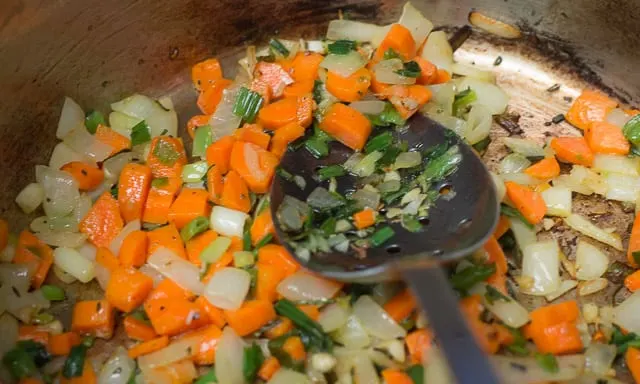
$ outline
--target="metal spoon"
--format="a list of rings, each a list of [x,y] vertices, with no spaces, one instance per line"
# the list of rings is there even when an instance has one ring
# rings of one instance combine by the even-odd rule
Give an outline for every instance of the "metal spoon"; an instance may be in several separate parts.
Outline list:
[[[498,218],[498,201],[492,180],[484,165],[472,149],[458,138],[452,138],[447,128],[417,113],[408,121],[409,129],[396,135],[408,142],[410,149],[420,145],[424,149],[453,140],[459,145],[462,160],[457,171],[448,177],[441,185],[453,191],[454,197],[450,199],[438,199],[429,212],[428,223],[417,234],[405,230],[399,225],[392,224],[396,235],[382,246],[368,249],[366,257],[360,259],[337,252],[313,254],[309,260],[298,259],[307,269],[333,279],[348,282],[369,283],[403,278],[410,286],[426,313],[430,324],[459,384],[499,383],[488,360],[477,344],[458,306],[458,298],[451,289],[441,265],[468,255],[483,245],[492,233]],[[289,151],[284,155],[280,167],[292,174],[302,176],[307,183],[304,189],[278,175],[272,184],[271,195],[271,210],[278,236],[284,246],[295,256],[295,252],[287,240],[287,234],[282,230],[277,211],[286,194],[304,201],[319,184],[314,177],[319,167],[335,164],[343,164],[353,151],[334,141],[330,147],[330,154],[322,159],[316,159],[306,150]],[[338,177],[338,192],[342,194],[353,189],[355,178],[350,176]]]

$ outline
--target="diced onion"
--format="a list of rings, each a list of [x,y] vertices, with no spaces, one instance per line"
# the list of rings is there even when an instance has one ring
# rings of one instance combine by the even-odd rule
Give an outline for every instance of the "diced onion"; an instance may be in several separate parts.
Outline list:
[[[85,242],[87,237],[84,233],[67,232],[43,231],[41,232],[36,232],[35,235],[38,239],[47,244],[52,246],[59,247],[63,247],[74,248],[79,246]]]
[[[509,137],[504,137],[502,140],[505,145],[513,152],[518,153],[527,157],[541,157],[545,156],[545,152],[543,147],[539,145],[534,141],[530,139],[517,138]]]
[[[92,280],[95,276],[94,263],[86,259],[75,249],[63,247],[59,247],[54,250],[53,254],[54,260],[54,264],[81,282],[86,283]]]
[[[414,7],[410,2],[406,2],[403,8],[403,11],[398,23],[407,28],[411,33],[415,43],[416,47],[420,47],[433,28],[432,22],[423,16],[421,12]]]
[[[338,329],[343,326],[346,322],[349,315],[349,311],[338,303],[333,303],[326,306],[320,311],[320,315],[318,319],[318,322],[322,327],[325,332],[331,332]]]
[[[329,54],[327,55],[320,64],[321,67],[333,72],[334,72],[343,77],[348,77],[366,65],[366,61],[361,54],[355,51],[351,51],[345,55]]]
[[[607,375],[616,356],[616,346],[611,344],[595,343],[591,343],[587,348],[584,354],[585,358],[585,369],[590,372],[599,375]]]
[[[60,169],[64,165],[71,162],[75,161],[79,161],[88,162],[92,163],[92,161],[79,153],[73,150],[67,145],[63,142],[59,142],[54,148],[49,161],[49,167],[53,169]]]
[[[341,288],[341,284],[311,274],[304,271],[299,271],[289,276],[278,284],[277,291],[286,298],[293,301],[304,300],[328,300],[335,296]]]
[[[208,301],[217,307],[228,310],[235,310],[240,308],[250,288],[251,276],[247,271],[237,268],[227,267],[221,269],[215,273],[209,281],[204,291],[204,294]]]
[[[121,346],[119,346],[104,364],[101,368],[97,380],[97,384],[127,384],[136,369],[136,364],[134,360],[129,357],[126,349]]]
[[[218,382],[232,384],[244,384],[243,367],[243,361],[245,343],[229,325],[223,330],[222,334],[215,347],[216,362],[215,366],[215,370]]]
[[[41,184],[37,183],[30,183],[17,195],[15,201],[22,210],[23,212],[27,214],[31,213],[41,205],[44,199],[44,190]]]
[[[307,43],[307,51],[323,54],[323,55],[326,54],[326,48],[324,42],[320,40],[308,40]]]
[[[523,307],[518,301],[513,299],[508,300],[494,300],[491,304],[486,298],[486,283],[481,283],[471,289],[470,293],[474,294],[478,294],[482,297],[484,306],[506,325],[513,328],[519,328],[529,322],[529,314],[526,308]]]
[[[2,313],[4,314],[0,314],[0,333],[2,336],[2,343],[0,343],[0,355],[3,356],[10,350],[14,347],[15,344],[18,340],[18,333],[19,326],[18,322],[14,317],[7,313]]]
[[[358,207],[362,209],[367,208],[377,209],[380,201],[380,193],[376,189],[365,186],[364,188],[358,190],[352,195],[352,199],[356,202]]]
[[[172,251],[164,247],[158,249],[149,256],[147,263],[158,271],[184,289],[198,295],[202,295],[205,289],[204,285],[200,280],[200,272],[198,267],[194,264],[178,256]]]
[[[73,211],[72,214],[77,225],[83,220],[90,210],[92,206],[92,201],[88,194],[81,194]],[[56,220],[53,220],[52,227],[53,225],[53,230],[57,228]],[[71,230],[75,230],[78,226],[72,228]]]
[[[531,176],[525,173],[517,172],[515,173],[506,173],[500,175],[504,182],[510,181],[521,185],[534,186],[545,183],[544,181]]]
[[[368,355],[362,354],[357,354],[352,360],[354,375],[355,383],[359,383],[378,384],[380,383],[379,377],[375,367]]]
[[[61,281],[66,284],[70,284],[76,281],[77,279],[54,264],[52,268],[53,270],[54,275]]]
[[[80,154],[83,155],[96,162],[100,162],[109,157],[114,148],[109,145],[105,144],[97,139],[87,131],[85,127],[81,126],[68,133],[64,138],[64,142],[70,148]]]
[[[505,110],[509,99],[506,93],[496,85],[473,78],[469,77],[465,77],[459,82],[458,87],[459,90],[465,90],[469,88],[475,92],[477,97],[476,100],[471,103],[471,105],[482,105],[486,107],[492,115],[502,114]],[[431,40],[431,36],[428,40],[427,44]]]
[[[301,373],[285,368],[280,368],[271,378],[266,384],[293,384],[291,383],[300,384],[310,384],[312,383],[308,377]],[[230,381],[231,384],[235,384],[235,382],[233,383]]]
[[[558,289],[560,282],[559,265],[560,267],[560,251],[556,241],[545,241],[531,244],[523,248],[522,277],[533,279],[530,287],[520,287],[524,293],[541,296],[548,294]]]
[[[393,58],[395,59],[383,60],[373,66],[373,70],[375,75],[376,81],[387,84],[402,85],[408,85],[413,84],[417,81],[415,78],[403,76],[396,72],[403,68],[403,64],[402,60],[398,58]]]
[[[472,106],[467,118],[465,132],[466,130],[465,138],[468,143],[472,145],[477,143],[483,140],[489,136],[492,123],[492,117],[491,112],[487,107],[477,104]]]
[[[531,228],[526,224],[519,220],[510,220],[510,228],[514,235],[516,242],[521,250],[531,244],[536,243],[536,234],[535,230]]]
[[[584,355],[567,355],[555,357],[558,367],[558,371],[551,371],[540,365],[535,357],[519,357],[495,355],[491,357],[491,361],[496,372],[504,383],[508,383],[529,384],[545,382],[566,382],[578,378],[583,372],[585,361]]]
[[[36,178],[43,188],[45,196],[43,207],[47,216],[51,217],[64,216],[72,212],[76,205],[79,197],[78,183],[69,173],[53,169],[43,166],[36,166]]]
[[[159,283],[165,279],[165,276],[160,273],[155,269],[149,265],[145,264],[139,268],[139,271],[144,274],[152,278],[152,279],[154,283],[154,287],[158,285]]]
[[[547,207],[546,215],[555,216],[566,217],[570,215],[572,210],[572,201],[571,190],[566,187],[550,187],[541,193]]]
[[[604,278],[597,278],[592,280],[580,282],[578,285],[577,290],[579,296],[587,296],[601,291],[608,286],[608,280]]]
[[[532,164],[524,155],[516,153],[511,153],[501,160],[499,170],[501,174],[513,173],[517,173],[521,172]]]
[[[360,101],[356,101],[350,104],[349,106],[355,109],[364,114],[373,115],[377,115],[383,112],[385,105],[384,101],[378,100],[364,100]]]
[[[126,137],[130,137],[131,133],[133,127],[142,121],[143,119],[127,115],[120,112],[114,111],[109,114],[109,123],[111,128],[118,133]]]
[[[506,194],[506,187],[502,178],[493,172],[489,172],[494,183],[496,189],[496,193],[498,198],[498,201],[502,201],[504,198]]]
[[[640,333],[640,291],[636,291],[624,300],[623,302],[613,309],[613,322],[629,332]]]
[[[494,35],[508,39],[515,39],[521,36],[520,30],[514,26],[489,17],[477,11],[473,11],[469,16],[469,22],[474,26]]]
[[[609,263],[609,258],[604,252],[595,246],[587,242],[580,240],[577,245],[576,252],[576,277],[580,280],[592,280],[601,277],[607,270]]]
[[[455,97],[456,91],[454,82],[447,82],[447,83],[432,85],[428,86],[432,93],[432,97],[429,104],[435,104],[440,109],[442,114],[446,116],[452,116],[452,108]],[[429,109],[428,106],[424,108]]]
[[[209,120],[209,124],[212,129],[212,141],[214,142],[225,136],[232,134],[237,129],[240,124],[242,119],[233,113],[233,109],[239,88],[240,87],[232,86],[223,90],[223,96],[214,113]]]
[[[102,265],[98,263],[94,263],[95,274],[95,278],[98,283],[104,292],[107,288],[111,277],[111,271]]]
[[[123,152],[113,156],[106,160],[103,164],[103,170],[108,177],[113,178],[118,178],[123,168],[129,163],[133,162],[137,158],[137,154],[133,152]]]
[[[133,232],[141,229],[141,223],[139,219],[131,221],[125,225],[118,235],[113,239],[109,245],[109,248],[113,255],[118,256],[123,242],[126,237]]]
[[[382,340],[389,340],[404,337],[406,333],[405,329],[398,325],[395,320],[388,315],[376,302],[372,300],[370,296],[363,295],[359,297],[353,306],[353,315],[357,318],[368,333],[372,336]]]
[[[610,233],[596,226],[583,216],[576,214],[572,214],[564,219],[565,223],[573,229],[583,234],[621,251],[623,250],[622,243],[620,236],[615,233]]]
[[[242,237],[246,220],[250,217],[246,213],[221,206],[214,206],[211,212],[210,223],[211,229],[221,235],[229,237]]]
[[[425,383],[448,384],[455,384],[456,382],[454,378],[453,373],[439,347],[435,346],[422,352],[422,363],[424,367],[424,373],[423,380]]]
[[[376,47],[384,38],[391,26],[381,26],[350,20],[342,20],[332,20],[329,24],[326,36],[328,40],[339,40],[343,39],[364,42],[370,42]]]
[[[468,65],[460,63],[454,62],[452,66],[452,72],[457,75],[471,77],[485,82],[494,83],[495,81],[495,76],[492,72],[479,69],[472,65]]]
[[[614,200],[632,203],[636,202],[640,194],[640,177],[613,173],[609,173],[604,176],[603,179],[607,186],[605,197],[610,200]]]
[[[145,372],[151,369],[163,367],[186,359],[192,358],[200,350],[200,346],[202,342],[202,337],[192,336],[188,336],[173,341],[167,346],[161,349],[139,357],[138,360],[138,364],[141,370]]]
[[[115,111],[133,117],[144,120],[149,127],[151,136],[154,137],[159,136],[165,129],[167,135],[176,136],[178,123],[175,111],[171,110],[167,110],[158,102],[146,96],[138,94],[135,94],[120,101],[111,104],[111,108]]]
[[[562,280],[557,290],[546,295],[545,294],[545,299],[548,301],[552,301],[563,295],[568,292],[575,288],[578,284],[578,282],[574,280]]]
[[[85,114],[81,107],[72,99],[66,96],[65,99],[58,124],[56,135],[57,139],[62,139],[70,132],[75,129],[80,127],[84,129]]]
[[[453,51],[451,46],[449,43],[447,35],[444,31],[436,31],[430,33],[426,42],[424,45],[422,53],[422,58],[426,59],[438,67],[445,70],[450,73],[452,72],[453,58]]]
[[[639,176],[640,164],[640,159],[636,157],[631,158],[626,156],[601,154],[596,154],[594,157],[593,166],[590,168],[597,172],[616,173],[631,176]]]
[[[340,343],[349,349],[357,349],[367,347],[370,343],[370,337],[355,315],[350,315],[348,318],[346,323],[333,334],[334,340]]]
[[[616,108],[607,114],[606,119],[606,121],[621,128],[630,120],[631,116],[627,115],[622,109],[618,108]]]
[[[407,152],[403,152],[398,155],[393,166],[394,169],[400,169],[411,168],[419,165],[422,161],[422,157],[420,153],[416,151],[411,151]]]
[[[360,177],[366,177],[371,175],[375,171],[375,167],[376,163],[383,155],[383,153],[379,151],[373,151],[362,158],[350,171],[356,175]]]

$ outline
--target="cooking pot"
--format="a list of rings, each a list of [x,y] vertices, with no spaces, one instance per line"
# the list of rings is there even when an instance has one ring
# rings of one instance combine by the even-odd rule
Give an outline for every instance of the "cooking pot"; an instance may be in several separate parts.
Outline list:
[[[15,229],[25,227],[30,219],[20,212],[14,201],[16,194],[34,179],[34,165],[47,163],[55,142],[55,131],[64,96],[70,96],[86,109],[108,110],[108,103],[137,92],[153,96],[171,96],[179,114],[181,127],[196,113],[195,94],[190,81],[190,66],[213,55],[222,60],[224,69],[230,68],[246,45],[263,43],[271,36],[315,38],[323,37],[328,22],[340,13],[353,19],[384,24],[398,20],[404,0],[261,1],[147,0],[58,0],[54,1],[1,0],[0,7],[0,216],[8,220]],[[436,25],[453,30],[468,23],[468,16],[472,9],[517,26],[523,33],[519,39],[507,40],[488,35],[477,29],[456,53],[456,59],[471,64],[491,66],[498,75],[498,82],[511,96],[510,111],[520,116],[517,129],[506,129],[496,124],[491,138],[516,134],[536,138],[569,132],[573,129],[566,123],[550,123],[553,116],[566,111],[572,100],[583,87],[599,88],[627,104],[638,106],[640,101],[640,8],[634,0],[494,0],[474,1],[412,0],[413,4]],[[633,212],[598,198],[578,197],[575,202],[578,211],[587,212],[605,227],[614,228],[627,239]],[[63,316],[72,301],[102,296],[96,284],[69,289],[69,301],[55,310]],[[491,144],[483,157],[493,167],[507,152],[499,144]],[[618,301],[617,288],[612,286],[606,293],[590,299],[599,303]],[[562,248],[576,246],[560,227],[546,235],[559,238]],[[624,261],[624,255],[609,248],[611,257]],[[547,89],[555,84],[561,85],[554,93]],[[537,305],[534,300],[526,299],[529,306]],[[106,344],[102,352],[106,356],[110,348]]]

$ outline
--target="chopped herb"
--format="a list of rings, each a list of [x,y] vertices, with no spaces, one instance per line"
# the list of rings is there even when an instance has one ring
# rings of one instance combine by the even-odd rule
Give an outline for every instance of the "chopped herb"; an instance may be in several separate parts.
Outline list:
[[[37,367],[30,355],[21,347],[18,346],[5,353],[2,359],[4,365],[15,379],[18,380],[30,377],[34,377],[37,375],[38,371]]]
[[[559,372],[559,369],[556,357],[550,353],[541,354],[543,353],[536,353],[535,358],[539,366],[545,371],[549,373],[555,373]]]
[[[70,352],[63,366],[62,373],[65,378],[69,379],[82,376],[87,347],[82,344],[72,347]]]
[[[435,182],[441,180],[455,172],[462,159],[462,155],[458,146],[457,145],[450,148],[442,155],[428,162],[423,172],[420,177],[427,182]]]
[[[150,129],[146,122],[143,120],[132,127],[130,135],[131,141],[131,145],[134,146],[146,143],[151,141]]]
[[[400,56],[394,49],[390,48],[388,48],[386,52],[385,50],[383,57],[383,60],[388,60],[398,58],[400,58]]]
[[[502,63],[503,59],[501,56],[500,56],[496,57],[496,58],[493,63],[494,66],[498,66]]]
[[[85,122],[85,126],[88,132],[95,134],[99,125],[106,125],[105,119],[103,114],[98,111],[94,110],[86,115]]]
[[[177,161],[180,157],[180,155],[172,143],[162,138],[160,138],[155,145],[153,149],[153,154],[158,160],[162,164],[166,166],[170,167],[174,166]]]
[[[614,327],[609,343],[617,346],[617,354],[621,355],[625,353],[629,347],[640,348],[640,336],[635,333],[631,332],[625,334],[621,331],[619,327],[615,326]]]
[[[496,267],[495,262],[490,264],[474,265],[453,274],[450,279],[452,287],[458,291],[465,292],[474,285],[482,281],[484,281],[496,272]]]
[[[328,218],[321,224],[320,228],[324,233],[325,236],[328,237],[331,235],[335,234],[337,221],[336,217],[332,216]]]
[[[169,178],[167,177],[162,177],[158,178],[154,178],[151,182],[151,186],[156,188],[160,188],[168,185],[169,183]]]
[[[289,56],[290,52],[278,39],[274,38],[270,40],[269,45],[270,50],[275,54],[285,57],[285,58]]]
[[[376,165],[378,169],[382,169],[394,163],[398,155],[404,151],[400,147],[396,146],[389,146],[383,153],[383,155],[378,161]]]
[[[414,364],[405,370],[405,372],[411,379],[414,384],[423,384],[424,382],[424,368],[422,364]]]
[[[46,299],[50,301],[61,301],[65,299],[65,291],[61,288],[57,286],[53,285],[44,285],[40,288],[42,293],[45,298]]]
[[[494,302],[502,300],[508,302],[512,299],[502,293],[491,285],[487,285],[486,287],[485,298],[489,304],[493,304]]]
[[[205,231],[209,228],[209,219],[203,216],[201,216],[193,219],[185,226],[181,229],[180,234],[182,239],[186,242],[190,240],[197,235]]]
[[[632,145],[632,151],[635,155],[640,149],[640,113],[626,122],[623,128],[623,133],[625,137]]]
[[[276,174],[285,180],[291,182],[293,182],[293,174],[292,174],[281,167],[277,167],[276,170]]]
[[[477,100],[477,96],[475,92],[470,88],[468,88],[458,93],[454,96],[453,109],[453,115],[459,117],[463,116],[467,111],[467,107],[472,103]]]
[[[552,93],[550,92],[555,92],[559,90],[561,86],[560,84],[556,83],[549,87],[546,91]]]
[[[243,374],[246,381],[250,383],[254,382],[256,379],[257,373],[265,359],[264,355],[260,347],[254,342],[251,346],[244,348],[243,359]]]
[[[565,119],[565,118],[564,114],[559,114],[555,116],[551,120],[553,124],[558,124],[564,121]]]
[[[383,151],[387,149],[393,142],[393,136],[390,131],[386,131],[370,139],[365,145],[364,152],[368,154],[375,151]]]
[[[403,68],[394,72],[397,74],[407,77],[416,78],[420,77],[421,73],[421,69],[419,65],[419,64],[414,61],[411,61],[403,63]]]
[[[262,239],[261,238],[255,246],[254,252],[256,252],[261,248],[270,243],[273,239],[273,235],[271,233],[267,233]]]
[[[340,165],[332,165],[321,168],[317,173],[319,181],[323,181],[329,179],[333,177],[337,177],[342,176],[346,174],[346,170]]]
[[[347,40],[338,40],[328,45],[327,49],[329,54],[345,55],[352,51],[356,49],[357,45],[355,41]]]
[[[372,124],[372,125],[380,127],[392,126],[394,125],[399,126],[404,125],[406,121],[402,117],[395,107],[390,103],[386,103],[384,110],[380,114],[376,115],[367,115]]]
[[[212,367],[208,372],[200,376],[194,383],[195,384],[213,384],[218,382],[214,367]]]
[[[259,110],[263,104],[264,100],[260,94],[245,87],[242,87],[239,91],[233,107],[233,113],[237,116],[242,117],[243,121],[249,123],[253,123]]]
[[[273,306],[278,314],[291,320],[296,327],[307,336],[312,339],[312,344],[321,350],[326,351],[331,351],[333,347],[333,343],[330,337],[325,333],[320,325],[303,312],[292,302],[286,299],[281,299]]]
[[[251,251],[252,246],[252,242],[250,229],[251,225],[245,224],[245,228],[243,234],[243,251]]]
[[[423,226],[415,216],[404,214],[406,215],[402,215],[401,220],[402,227],[411,232],[417,232],[421,230]]]
[[[512,218],[515,218],[521,221],[525,224],[530,228],[534,228],[534,227],[518,210],[510,206],[503,203],[502,203],[500,207],[500,210],[501,214]]]
[[[527,347],[527,340],[519,329],[507,327],[511,333],[513,337],[513,342],[506,347],[507,350],[516,355],[521,356],[529,356],[529,351]]]
[[[390,226],[385,226],[375,231],[370,239],[372,247],[377,247],[383,244],[394,236],[395,232]]]
[[[329,135],[316,126],[314,126],[314,131],[313,135],[306,140],[304,144],[306,150],[310,152],[315,158],[321,158],[328,155],[329,151],[328,143],[333,140]]]

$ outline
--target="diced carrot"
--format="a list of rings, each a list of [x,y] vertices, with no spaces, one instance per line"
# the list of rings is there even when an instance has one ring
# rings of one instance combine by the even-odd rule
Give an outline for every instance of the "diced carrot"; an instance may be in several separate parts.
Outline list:
[[[430,100],[432,93],[427,87],[420,85],[411,85],[407,86],[395,85],[386,89],[386,91],[389,94],[388,99],[392,103],[403,119],[407,119],[417,112],[420,107]]]
[[[98,247],[96,254],[96,262],[111,272],[112,272],[121,266],[120,262],[118,258],[111,252],[109,248],[103,247]]]
[[[254,144],[238,141],[236,141],[231,152],[230,167],[237,172],[243,178],[250,190],[256,193],[264,193],[268,192],[276,168],[279,162],[278,158],[273,154]]]
[[[285,87],[289,84],[293,83],[293,79],[281,65],[277,63],[270,63],[261,61],[256,64],[254,72],[254,78],[257,78],[269,84],[272,96],[276,98],[282,96]]]
[[[266,300],[249,300],[244,302],[240,308],[236,310],[225,310],[224,313],[227,322],[239,336],[243,337],[255,332],[268,323],[276,318],[276,313],[272,303]]]
[[[636,383],[640,383],[640,349],[633,347],[629,347],[625,353],[625,362],[633,378]]]
[[[99,338],[110,339],[113,335],[115,323],[115,312],[113,306],[106,300],[91,300],[87,301],[80,301],[75,304],[72,317],[71,330],[83,334],[88,334]]]
[[[207,300],[205,296],[200,296],[195,302],[197,306],[201,309],[201,312],[206,314],[210,322],[220,328],[222,328],[226,325],[226,321],[223,310],[216,307]]]
[[[625,278],[624,283],[625,286],[629,291],[634,292],[638,290],[640,290],[640,270],[639,270],[629,275]]]
[[[92,365],[90,359],[85,359],[84,361],[82,373],[81,375],[77,377],[67,378],[61,375],[59,383],[62,384],[97,384],[97,379]]]
[[[72,347],[80,344],[81,340],[80,336],[74,332],[67,332],[59,334],[50,334],[49,339],[48,351],[53,355],[61,356],[68,355]]]
[[[348,147],[354,150],[362,150],[371,132],[371,123],[362,113],[350,107],[340,103],[335,103],[327,111],[324,118],[320,124],[321,129]]]
[[[304,344],[299,336],[291,336],[286,339],[281,349],[288,354],[294,361],[303,361],[306,357],[306,352],[304,348]]]
[[[496,264],[496,272],[486,280],[487,282],[502,292],[506,294],[506,286],[503,284],[507,282],[505,277],[508,269],[506,256],[500,245],[495,237],[491,236],[484,246],[484,249],[487,253],[488,257],[487,262]]]
[[[168,221],[168,216],[170,208],[182,184],[181,178],[177,177],[168,177],[165,185],[154,186],[153,181],[147,196],[143,213],[142,221],[147,223],[158,224],[166,224]]]
[[[366,208],[362,210],[353,214],[353,218],[354,224],[357,229],[362,229],[370,227],[376,223],[377,212],[370,208]]]
[[[230,251],[226,251],[215,263],[209,265],[207,271],[205,275],[202,279],[203,283],[208,283],[215,273],[221,269],[225,267],[230,265],[233,261],[233,255]]]
[[[6,220],[0,218],[0,251],[4,250],[7,245],[8,245],[9,239],[9,228],[8,224]]]
[[[191,74],[192,81],[196,89],[201,90],[206,89],[214,84],[214,82],[223,78],[222,67],[217,59],[208,59],[198,63],[192,67]]]
[[[100,196],[84,218],[80,223],[79,228],[80,232],[86,234],[90,242],[97,247],[108,247],[112,240],[119,234],[123,227],[124,223],[120,212],[120,208],[117,201],[112,196],[108,190]]]
[[[567,121],[578,128],[585,130],[589,128],[590,123],[605,121],[607,114],[617,106],[617,102],[599,92],[585,89],[578,98],[576,98],[569,110],[565,115]]]
[[[169,344],[169,340],[168,336],[164,335],[151,340],[145,341],[137,344],[132,347],[128,349],[128,354],[130,358],[135,359],[140,356],[142,356],[159,350],[165,347]]]
[[[255,245],[266,236],[270,234],[275,237],[275,229],[272,218],[270,209],[266,208],[254,220],[251,225],[250,232],[252,244]]]
[[[543,159],[525,169],[523,172],[533,177],[540,179],[551,179],[557,177],[560,173],[560,167],[554,155]]]
[[[531,224],[536,224],[542,220],[546,212],[546,205],[541,194],[530,189],[529,187],[520,185],[514,182],[506,182],[505,184],[508,196],[515,206]]]
[[[623,110],[625,114],[626,114],[630,117],[633,117],[640,114],[640,110],[636,109],[627,109]]]
[[[166,177],[181,177],[182,169],[187,162],[186,153],[181,139],[167,136],[159,136],[152,139],[149,152],[147,159],[147,165],[151,168],[154,178]]]
[[[274,339],[284,335],[291,331],[294,327],[291,320],[285,317],[279,317],[277,323],[265,332],[265,336],[269,339]]]
[[[551,147],[555,152],[558,159],[565,162],[587,166],[591,166],[594,158],[593,153],[587,143],[586,139],[583,137],[557,137],[551,139],[550,144]]]
[[[133,268],[129,267],[124,267],[118,269],[112,273],[105,294],[105,298],[116,308],[124,312],[130,312],[142,304],[153,288],[153,279]]]
[[[298,52],[292,62],[292,76],[296,81],[309,80],[315,80],[318,76],[318,71],[320,64],[324,58],[320,53],[308,52]]]
[[[229,162],[233,146],[236,140],[233,136],[225,136],[210,145],[206,151],[206,158],[208,166],[216,166],[221,175],[223,175],[227,173],[229,169]]]
[[[395,295],[388,301],[384,304],[383,308],[389,316],[399,323],[408,317],[412,313],[413,313],[417,306],[415,298],[408,288],[405,288],[399,293]]]
[[[137,319],[132,316],[126,316],[123,322],[124,328],[128,338],[139,341],[146,341],[154,339],[158,336],[152,327],[144,322]]]
[[[438,68],[437,71],[437,75],[435,79],[432,84],[441,84],[449,82],[452,78],[450,73],[442,68]]]
[[[263,107],[271,103],[273,97],[271,88],[268,82],[259,78],[254,78],[249,88],[250,90],[258,93],[262,97],[263,101],[262,105]]]
[[[118,201],[120,205],[120,210],[123,218],[127,222],[142,218],[144,208],[151,182],[151,168],[145,165],[133,163],[128,163],[122,170],[119,178],[118,189]]]
[[[211,166],[207,172],[207,188],[209,201],[219,205],[221,199],[224,186],[224,181],[222,173],[220,171],[219,167],[215,166]]]
[[[415,56],[416,50],[415,42],[409,30],[401,24],[393,24],[385,37],[377,49],[374,55],[374,60],[379,61],[383,59],[384,55],[387,50],[391,49],[400,55],[405,60],[409,60]]]
[[[144,309],[156,333],[160,335],[176,335],[186,331],[199,328],[209,323],[209,319],[197,304],[192,300],[194,296],[190,293],[180,287],[169,279],[165,279],[153,289],[144,303]]]
[[[533,340],[538,350],[542,353],[564,354],[571,353],[577,353],[583,349],[580,333],[576,325],[579,315],[579,309],[576,300],[571,300],[556,304],[547,305],[536,309],[530,313],[531,322],[524,329],[524,335]]]
[[[313,111],[316,106],[314,99],[310,96],[303,96],[301,97],[297,97],[296,118],[299,125],[305,128],[307,128],[311,125],[312,121],[312,117]]]
[[[599,329],[595,331],[592,336],[592,342],[597,342],[606,343],[608,342],[608,338],[607,337],[601,329]]]
[[[189,261],[200,267],[201,264],[200,255],[205,248],[210,244],[218,237],[217,233],[211,230],[208,230],[203,233],[198,235],[191,239],[186,242],[186,250]]]
[[[297,307],[310,318],[315,321],[319,320],[320,313],[319,309],[317,305],[307,304],[305,305],[298,305]]]
[[[419,56],[415,56],[413,60],[418,64],[421,70],[421,74],[417,79],[417,84],[427,85],[431,84],[436,81],[438,75],[437,68],[434,64],[427,60]]]
[[[370,89],[378,98],[383,99],[387,98],[386,94],[388,89],[392,85],[385,83],[380,82],[376,79],[375,72],[372,70],[373,66],[373,60],[367,66],[370,70],[371,76],[371,80]]]
[[[273,244],[269,244],[262,247],[258,250],[258,262],[276,266],[277,267],[284,272],[285,276],[289,276],[296,272],[300,268],[300,264],[293,258],[283,246]]]
[[[107,126],[99,124],[96,130],[94,137],[99,141],[111,147],[112,149],[110,156],[112,156],[120,152],[127,150],[131,148],[131,139],[119,133]]]
[[[310,126],[314,103],[313,99],[307,96],[300,97],[288,97],[263,107],[258,114],[258,123],[268,130],[275,130],[288,124],[294,122],[298,122],[301,126],[306,127]]]
[[[371,83],[371,75],[368,69],[362,68],[347,77],[344,77],[337,73],[332,71],[328,71],[326,83],[325,84],[327,89],[330,93],[341,101],[346,102],[353,102],[359,100],[366,94]]]
[[[197,104],[201,112],[206,115],[212,115],[216,110],[218,105],[222,99],[224,89],[231,85],[232,81],[227,79],[220,79],[212,82],[210,86],[209,86],[200,93],[197,100]]]
[[[208,218],[212,207],[208,203],[209,195],[207,191],[200,189],[183,188],[171,206],[168,215],[169,222],[174,223],[179,230],[195,218],[203,216]]]
[[[493,235],[496,239],[500,239],[510,228],[510,221],[509,217],[505,215],[501,215],[499,218],[498,223],[495,230],[494,231]]]
[[[627,255],[627,259],[630,264],[635,267],[638,267],[638,262],[636,258],[640,259],[640,253],[638,256],[634,256],[634,254],[640,252],[640,214],[636,214],[633,224],[629,240]]]
[[[123,241],[118,257],[121,265],[125,267],[140,267],[145,263],[147,258],[148,238],[147,232],[136,230],[127,235]]]
[[[20,325],[18,328],[18,340],[23,341],[27,340],[31,340],[42,344],[47,347],[49,346],[50,338],[49,332],[41,330],[36,326],[32,325]]]
[[[461,309],[478,343],[485,353],[494,354],[500,349],[500,339],[496,337],[497,333],[496,329],[494,325],[483,322],[480,315],[484,309],[482,305],[480,295],[465,296],[460,302]]]
[[[148,240],[148,254],[151,255],[159,248],[163,247],[172,251],[181,258],[186,258],[184,244],[180,235],[176,227],[172,222],[168,225],[157,228],[151,231],[147,232]]]
[[[193,140],[195,136],[195,132],[199,127],[208,125],[211,117],[211,115],[194,115],[187,123],[187,131],[189,135]]]
[[[147,373],[145,373],[145,380],[149,383],[161,383],[184,384],[191,384],[199,377],[198,372],[194,364],[191,360],[183,360],[162,367],[153,369],[153,378],[148,377]]]
[[[220,205],[232,209],[248,213],[251,209],[251,201],[248,188],[242,177],[234,170],[230,170],[225,177],[222,195],[220,201]]]
[[[269,381],[270,378],[279,370],[281,366],[279,360],[273,356],[271,356],[264,360],[257,374],[259,378],[265,381]]]
[[[432,332],[424,328],[413,331],[406,336],[405,341],[410,358],[412,363],[422,363],[422,358],[424,353],[428,353],[431,348],[432,343],[434,338]]]
[[[53,263],[53,250],[29,231],[25,230],[20,233],[15,254],[12,262],[18,264],[26,264],[29,270],[34,271],[31,277],[31,284],[33,288],[38,289],[44,281]]]
[[[299,97],[306,96],[312,93],[314,87],[315,81],[312,79],[305,79],[303,80],[299,80],[290,85],[285,88],[283,94],[285,98],[290,97]]]
[[[194,362],[199,365],[210,365],[215,363],[215,350],[222,333],[221,329],[216,325],[210,325],[194,332],[186,337],[197,337],[201,339],[200,346],[194,358]]]
[[[296,122],[292,122],[276,130],[271,140],[271,146],[270,151],[279,158],[283,156],[287,149],[287,146],[294,141],[303,136],[305,132],[305,128],[304,128]]]
[[[234,133],[234,137],[238,140],[253,143],[265,149],[268,149],[271,136],[265,132],[259,124],[245,124],[244,126],[238,129]]]
[[[384,380],[385,384],[412,384],[414,383],[410,376],[404,372],[398,369],[386,368],[381,373]]]
[[[589,146],[594,153],[621,155],[627,155],[630,150],[630,143],[624,135],[621,128],[608,122],[592,122],[585,131],[585,138]]]
[[[104,172],[100,169],[90,164],[79,161],[73,161],[62,166],[61,170],[71,174],[74,179],[78,182],[79,189],[86,191],[93,190],[101,184],[104,178]]]

